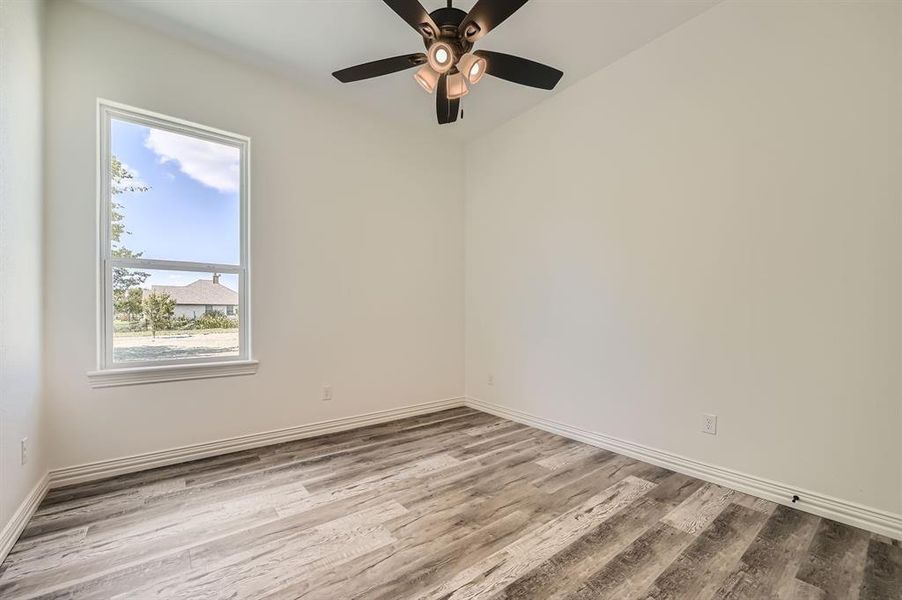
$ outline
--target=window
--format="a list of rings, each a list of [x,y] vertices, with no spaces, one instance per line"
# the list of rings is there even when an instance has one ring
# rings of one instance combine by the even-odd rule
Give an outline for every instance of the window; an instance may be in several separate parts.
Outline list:
[[[248,250],[248,138],[113,103],[99,101],[99,191],[100,201],[98,370],[89,375],[96,386],[252,373],[256,367],[250,353]]]

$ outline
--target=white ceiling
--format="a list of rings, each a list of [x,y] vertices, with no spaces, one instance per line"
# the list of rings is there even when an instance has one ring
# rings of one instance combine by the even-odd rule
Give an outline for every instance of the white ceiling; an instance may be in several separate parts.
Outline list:
[[[420,36],[379,0],[82,0],[91,5],[251,63],[288,74],[313,91],[411,127],[436,130],[434,102],[413,80],[413,69],[384,77],[343,85],[330,76],[332,71],[364,62],[424,50]],[[716,4],[720,0],[532,0],[478,43],[478,47],[522,56],[560,69],[566,74],[553,92],[534,89],[490,77],[484,78],[462,101],[465,119],[440,128],[459,138],[470,139],[518,115],[549,96],[608,65]],[[423,5],[430,11],[445,4],[444,0],[424,0]],[[458,0],[453,5],[467,11],[476,0]]]

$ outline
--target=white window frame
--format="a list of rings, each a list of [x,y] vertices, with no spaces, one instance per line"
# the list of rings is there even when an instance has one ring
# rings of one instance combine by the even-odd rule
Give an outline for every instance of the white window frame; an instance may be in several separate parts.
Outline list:
[[[99,387],[224,376],[253,374],[258,366],[251,352],[250,236],[249,209],[250,181],[249,173],[250,138],[153,112],[98,98],[97,107],[98,125],[97,188],[98,192],[97,235],[98,244],[97,299],[97,370],[88,374],[92,386]],[[111,124],[113,119],[146,126],[238,148],[240,153],[239,213],[240,217],[240,252],[238,265],[137,258],[113,258],[111,243],[111,180],[109,169],[111,162]],[[241,316],[239,320],[239,355],[234,357],[216,357],[119,363],[113,362],[113,325],[112,270],[114,266],[150,270],[167,270],[233,274],[238,275]]]

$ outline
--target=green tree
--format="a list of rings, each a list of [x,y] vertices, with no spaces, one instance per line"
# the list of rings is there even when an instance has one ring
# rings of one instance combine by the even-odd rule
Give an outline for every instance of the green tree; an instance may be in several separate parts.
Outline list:
[[[143,313],[152,330],[152,336],[155,337],[156,331],[169,328],[171,324],[174,313],[175,301],[169,294],[152,292],[143,297]]]
[[[113,290],[114,298],[114,305],[117,313],[126,314],[129,322],[133,321],[135,317],[143,313],[143,292],[141,288],[137,287],[133,287],[126,290]]]
[[[110,206],[111,236],[111,253],[113,257],[122,258],[134,258],[142,256],[142,252],[135,252],[125,247],[122,241],[123,236],[131,234],[125,228],[122,204],[113,199]],[[110,168],[111,184],[111,193],[113,197],[129,192],[147,192],[149,187],[138,182],[133,174],[121,163],[116,156],[112,156]],[[113,267],[113,281],[114,303],[127,297],[127,291],[131,288],[140,286],[151,275],[145,272],[131,270],[121,267]]]

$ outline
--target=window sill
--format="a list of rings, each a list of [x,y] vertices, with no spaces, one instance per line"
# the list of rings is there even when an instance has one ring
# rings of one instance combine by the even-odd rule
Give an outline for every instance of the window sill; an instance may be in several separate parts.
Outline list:
[[[110,369],[88,372],[87,376],[93,388],[100,388],[199,379],[249,375],[255,374],[258,366],[258,360],[237,360],[223,362],[176,365],[153,366]]]

